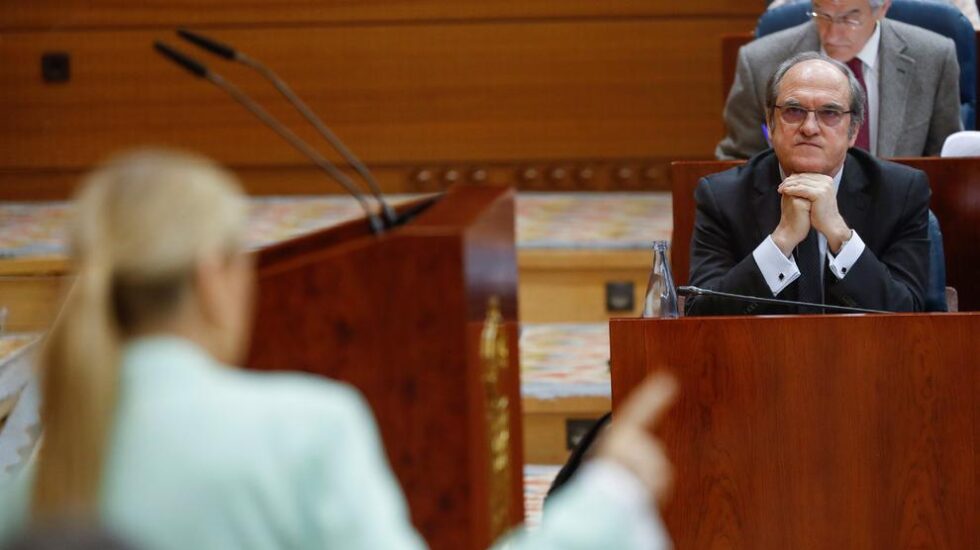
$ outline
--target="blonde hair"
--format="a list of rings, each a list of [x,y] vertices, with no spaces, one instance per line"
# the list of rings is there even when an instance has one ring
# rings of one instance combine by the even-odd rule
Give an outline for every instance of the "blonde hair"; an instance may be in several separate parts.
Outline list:
[[[230,253],[239,252],[248,208],[234,177],[204,158],[170,151],[142,150],[116,157],[88,177],[77,198],[70,233],[70,254],[77,274],[46,340],[40,359],[42,381],[44,440],[39,459],[32,506],[35,519],[46,519],[61,515],[95,515],[104,459],[115,408],[121,342],[144,324],[164,319],[175,311],[188,291],[195,264],[203,254],[225,250]]]

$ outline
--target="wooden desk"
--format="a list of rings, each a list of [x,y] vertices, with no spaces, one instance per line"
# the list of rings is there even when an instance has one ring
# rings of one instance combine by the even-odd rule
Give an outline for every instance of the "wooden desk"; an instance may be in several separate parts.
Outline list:
[[[980,314],[912,314],[908,315],[692,318],[669,320],[614,319],[611,324],[613,410],[649,372],[668,369],[680,380],[680,396],[659,429],[676,470],[675,489],[664,518],[678,549],[697,548],[980,548],[978,472],[980,468],[980,369],[976,369],[980,348]]]

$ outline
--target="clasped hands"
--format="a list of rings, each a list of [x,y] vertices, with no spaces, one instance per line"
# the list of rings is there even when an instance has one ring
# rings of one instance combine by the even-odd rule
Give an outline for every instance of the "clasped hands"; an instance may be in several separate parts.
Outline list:
[[[850,239],[851,231],[838,211],[835,189],[833,179],[826,175],[811,173],[799,173],[787,177],[779,186],[777,190],[781,196],[781,220],[772,234],[772,239],[784,255],[789,257],[793,249],[805,239],[811,227],[821,233],[827,238],[828,250],[837,255],[844,241]]]

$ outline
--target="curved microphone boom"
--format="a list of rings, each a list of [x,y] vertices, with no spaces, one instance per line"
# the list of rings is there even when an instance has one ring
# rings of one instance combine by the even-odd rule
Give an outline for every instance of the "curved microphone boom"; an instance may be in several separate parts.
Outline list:
[[[246,65],[259,73],[270,82],[303,117],[315,128],[361,177],[368,185],[374,198],[380,205],[390,227],[398,224],[398,218],[395,212],[385,200],[376,180],[364,164],[312,110],[276,73],[260,62],[225,44],[186,29],[178,29],[177,34],[182,38],[220,57]]]
[[[237,87],[195,59],[180,52],[164,43],[158,41],[154,43],[154,48],[162,55],[196,76],[207,80],[223,90],[247,109],[262,122],[304,155],[346,189],[358,202],[366,213],[373,232],[377,234],[383,233],[385,225],[365,199],[363,194],[349,177],[293,132]]]

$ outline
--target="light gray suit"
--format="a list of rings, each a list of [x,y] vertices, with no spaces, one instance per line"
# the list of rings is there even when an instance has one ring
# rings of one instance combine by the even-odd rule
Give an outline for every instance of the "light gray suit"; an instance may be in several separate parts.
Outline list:
[[[961,129],[959,93],[959,68],[952,40],[927,30],[900,22],[884,19],[881,23],[877,156],[882,157],[921,156],[938,156],[947,136]],[[768,147],[762,132],[766,86],[769,78],[781,62],[797,53],[820,50],[819,36],[814,23],[808,22],[753,41],[740,49],[735,79],[726,102],[724,117],[728,133],[716,148],[715,154],[718,159],[748,158]]]

